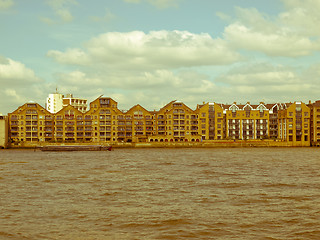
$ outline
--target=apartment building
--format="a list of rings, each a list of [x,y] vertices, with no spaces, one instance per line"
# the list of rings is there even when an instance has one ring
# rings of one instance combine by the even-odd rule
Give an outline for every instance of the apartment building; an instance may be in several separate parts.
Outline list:
[[[6,148],[8,145],[8,127],[7,116],[3,116],[0,112],[0,148]]]
[[[111,98],[101,96],[90,103],[90,110],[85,112],[81,111],[74,106],[68,104],[59,111],[53,114],[36,103],[26,103],[8,115],[10,141],[15,143],[24,142],[94,142],[99,143],[110,142],[196,142],[227,139],[242,140],[250,140],[271,138],[290,142],[298,146],[307,146],[311,142],[315,143],[320,142],[320,100],[308,106],[302,102],[288,103],[266,104],[262,102],[256,105],[248,103],[227,105],[215,103],[205,103],[197,105],[195,111],[182,102],[173,100],[157,111],[149,111],[138,104],[126,111],[119,110],[117,102]]]
[[[38,104],[36,103],[26,103],[13,112],[8,114],[9,128],[9,133],[10,141],[15,143],[27,141],[28,142],[49,141],[54,139],[54,116],[47,110]]]
[[[49,94],[49,95],[46,100],[46,109],[51,113],[55,113],[59,111],[63,108],[63,95],[59,93],[55,92],[57,93]]]
[[[299,102],[292,103],[283,104],[278,113],[278,138],[284,141],[291,142],[295,146],[310,146],[310,109],[305,103]]]
[[[269,138],[270,134],[269,130],[270,124],[270,115],[269,110],[264,103],[261,102],[259,105],[251,105],[249,102],[245,105],[234,103],[230,105],[222,105],[223,110],[224,109],[226,133],[225,136],[229,139],[234,139],[247,140]]]
[[[202,105],[198,105],[196,110],[194,111],[197,113],[199,120],[199,129],[198,134],[201,135],[201,139],[204,140],[220,140],[225,138],[225,120],[223,112],[223,109],[219,104],[215,103],[203,103]]]
[[[63,95],[63,107],[70,105],[74,107],[79,110],[79,111],[84,113],[85,112],[87,111],[87,99],[79,98],[77,98],[73,97],[73,94],[65,94],[67,95]]]
[[[70,105],[74,107],[83,113],[87,111],[87,101],[86,99],[76,98],[71,94],[69,94],[63,95],[57,92],[56,93],[50,94],[46,100],[46,108],[49,112],[54,114],[58,112],[64,107]]]
[[[310,137],[311,145],[314,146],[320,146],[320,101],[317,101],[313,103],[312,104],[310,100],[308,105],[307,105],[310,109]]]
[[[198,114],[182,102],[174,100],[167,104],[158,111],[154,113],[154,135],[149,137],[150,142],[172,142],[195,141],[200,141],[201,137],[199,134],[199,127]]]

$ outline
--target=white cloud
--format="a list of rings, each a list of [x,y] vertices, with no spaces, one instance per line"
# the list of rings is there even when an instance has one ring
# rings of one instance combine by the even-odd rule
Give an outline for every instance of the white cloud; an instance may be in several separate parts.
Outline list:
[[[105,10],[105,15],[101,17],[97,16],[91,16],[90,19],[95,22],[109,22],[116,17],[116,16],[108,9]]]
[[[5,84],[10,83],[11,85],[15,84],[20,85],[18,84],[29,83],[38,83],[42,80],[36,77],[34,71],[28,68],[23,64],[19,62],[15,61],[11,59],[7,59],[1,56],[0,61],[0,84]]]
[[[287,8],[287,11],[280,14],[279,18],[284,25],[295,28],[298,31],[309,36],[315,36],[320,37],[320,27],[319,29],[320,21],[320,17],[319,13],[320,9],[320,1],[316,0],[282,0]]]
[[[47,87],[46,83],[35,75],[34,71],[26,67],[23,63],[15,61],[9,58],[1,57],[0,55],[0,86],[1,84],[0,93],[0,109],[2,113],[11,112],[19,106],[30,100],[39,101],[40,104],[43,98],[44,100],[45,93],[44,89],[48,88]]]
[[[162,9],[170,7],[177,7],[180,0],[123,0],[126,2],[131,3],[135,3],[135,4],[139,3],[146,2],[160,9]]]
[[[44,22],[48,24],[54,24],[58,22],[62,22],[65,23],[73,21],[73,16],[70,11],[69,9],[71,5],[76,5],[78,1],[74,0],[47,0],[46,2],[52,9],[59,20],[57,21],[51,18],[47,17],[41,17],[40,19]]]
[[[2,10],[6,10],[13,6],[14,5],[14,1],[12,0],[0,0],[0,11]]]
[[[47,53],[47,56],[54,58],[57,61],[61,63],[66,64],[83,65],[90,64],[89,60],[89,56],[86,53],[79,49],[67,49],[64,53],[60,51],[52,50]]]
[[[221,86],[221,94],[218,94],[220,101],[232,101],[242,102],[251,101],[256,102],[263,101],[267,102],[296,101],[300,100],[307,101],[311,98],[315,100],[318,98],[317,93],[320,88],[315,80],[320,78],[320,73],[315,67],[309,70],[308,77],[305,72],[299,73],[293,69],[279,65],[274,65],[267,63],[252,63],[247,65],[242,64],[232,69],[218,77],[215,81],[218,86]],[[223,96],[225,96],[226,100],[223,100]],[[231,99],[230,96],[234,98],[234,100]]]
[[[113,32],[103,34],[90,40],[86,45],[86,50],[74,49],[70,49],[65,52],[53,51],[48,51],[48,56],[52,57],[60,63],[80,64],[90,59],[92,65],[96,66],[101,65],[102,68],[113,67],[128,69],[138,69],[143,70],[185,67],[209,65],[219,65],[228,64],[240,60],[240,55],[232,50],[225,41],[218,39],[214,39],[208,34],[195,34],[184,31],[153,31],[147,34],[139,31],[125,33]]]
[[[311,6],[307,5],[303,5],[301,1],[294,1],[299,3],[297,8],[291,8],[287,11],[282,13],[277,17],[271,17],[258,11],[256,8],[248,9],[236,8],[237,20],[232,23],[225,28],[224,35],[225,39],[233,46],[239,49],[244,49],[253,51],[262,52],[270,56],[276,56],[295,57],[311,55],[316,51],[320,51],[320,42],[319,35],[320,31],[318,27],[314,27],[320,23],[318,12],[313,10]]]

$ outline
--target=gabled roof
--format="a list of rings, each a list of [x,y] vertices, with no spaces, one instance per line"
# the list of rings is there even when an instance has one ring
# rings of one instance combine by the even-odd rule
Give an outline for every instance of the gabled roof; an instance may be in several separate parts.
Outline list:
[[[240,110],[239,106],[234,103],[230,105],[228,109],[228,110],[232,110],[232,107],[235,106],[236,108],[236,110]],[[240,106],[241,106],[241,105],[240,104]]]
[[[136,108],[140,108],[144,111],[150,113],[152,113],[146,109],[139,104],[137,104],[132,107],[127,111],[125,112],[127,113],[134,110]]]
[[[71,109],[78,113],[79,114],[83,114],[83,113],[73,106],[69,104],[68,105],[64,107],[56,113],[54,114],[56,115],[64,113],[62,112],[69,109]]]
[[[30,102],[26,103],[19,107],[10,114],[16,114],[20,112],[22,112],[20,111],[26,109],[28,104],[35,104],[37,108],[40,108],[42,112],[43,111],[46,114],[53,114],[51,113],[39,104],[34,102]]]
[[[245,110],[246,107],[249,107],[252,111],[254,108],[249,104],[251,103],[248,103],[246,104],[240,109]]]
[[[263,110],[269,110],[264,103],[260,103],[259,105],[256,105],[255,109],[258,110],[260,110],[260,106],[261,108],[262,106]]]

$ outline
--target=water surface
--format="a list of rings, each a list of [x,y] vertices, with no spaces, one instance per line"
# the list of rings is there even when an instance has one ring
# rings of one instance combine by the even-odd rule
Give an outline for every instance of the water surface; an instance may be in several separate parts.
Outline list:
[[[116,149],[110,152],[46,152],[26,150],[0,150],[0,239],[229,239],[320,239],[320,148],[218,148],[216,149]]]

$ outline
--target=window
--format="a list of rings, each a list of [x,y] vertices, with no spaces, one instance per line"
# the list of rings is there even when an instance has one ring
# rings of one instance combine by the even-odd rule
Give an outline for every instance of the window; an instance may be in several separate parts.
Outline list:
[[[289,116],[293,116],[293,112],[289,112]]]

